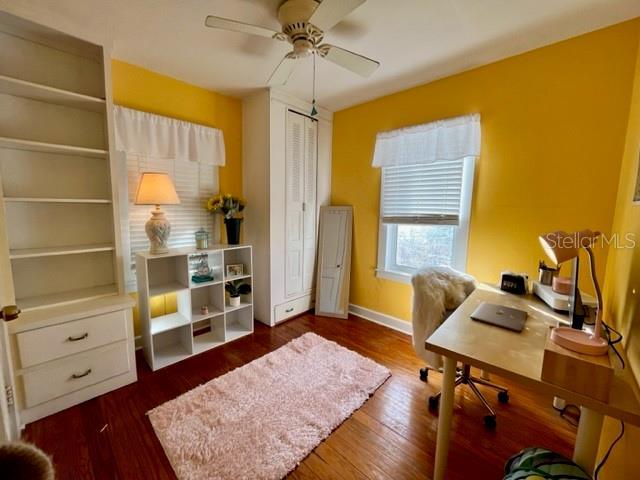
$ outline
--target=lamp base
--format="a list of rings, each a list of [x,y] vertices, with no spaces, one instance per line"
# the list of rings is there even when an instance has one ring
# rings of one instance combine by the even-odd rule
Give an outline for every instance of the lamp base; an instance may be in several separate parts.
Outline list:
[[[151,211],[152,217],[145,223],[145,231],[148,237],[150,244],[149,252],[152,254],[164,254],[170,252],[167,243],[171,230],[171,226],[164,213],[157,205],[156,209]]]
[[[607,341],[600,337],[596,337],[588,332],[567,327],[557,327],[552,329],[550,338],[553,342],[562,347],[575,352],[587,355],[602,355],[607,354],[609,346]]]

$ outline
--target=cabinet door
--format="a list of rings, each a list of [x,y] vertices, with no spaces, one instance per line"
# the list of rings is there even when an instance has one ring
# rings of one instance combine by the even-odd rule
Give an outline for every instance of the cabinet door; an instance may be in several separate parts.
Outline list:
[[[285,183],[286,187],[285,222],[286,233],[285,244],[285,293],[287,297],[298,294],[303,292],[304,220],[304,177],[305,173],[304,166],[306,153],[305,148],[305,134],[307,118],[294,112],[288,111],[286,121],[286,162]]]
[[[303,291],[308,292],[312,290],[315,282],[316,238],[317,213],[316,209],[317,187],[317,157],[318,147],[317,142],[318,122],[309,118],[305,118],[305,145],[304,184],[303,225]]]

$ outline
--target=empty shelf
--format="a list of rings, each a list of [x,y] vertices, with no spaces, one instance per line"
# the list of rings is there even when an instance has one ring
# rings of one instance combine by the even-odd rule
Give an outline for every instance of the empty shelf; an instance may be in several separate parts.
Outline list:
[[[56,153],[74,155],[97,158],[106,158],[108,151],[99,149],[42,142],[4,137],[0,137],[0,148],[16,149],[20,150],[37,151],[49,153]]]
[[[180,343],[176,343],[160,348],[154,348],[154,359],[153,357],[154,371],[180,361],[192,355],[191,352]]]
[[[70,246],[41,248],[19,249],[10,250],[10,258],[15,259],[34,258],[41,257],[65,255],[112,251],[114,250],[114,244],[96,244],[94,245],[86,245]]]
[[[65,198],[54,198],[32,197],[5,197],[3,201],[8,202],[31,203],[65,203],[88,204],[110,204],[112,200],[106,199],[99,199]]]
[[[230,341],[251,334],[252,330],[247,328],[238,322],[234,322],[226,325],[226,341]]]
[[[150,286],[149,289],[149,296],[156,296],[174,292],[176,292],[188,289],[189,288],[177,282],[172,282],[172,283]]]
[[[106,103],[104,99],[89,96],[53,87],[6,76],[0,74],[0,93],[23,97],[31,99],[59,105],[74,108],[104,113],[106,107]]]
[[[179,313],[174,313],[157,317],[151,318],[151,334],[153,335],[186,325],[190,323],[189,319]]]
[[[106,285],[58,293],[39,296],[22,298],[15,299],[19,308],[24,311],[40,308],[98,298],[118,294],[117,286],[114,284],[112,285]]]
[[[225,339],[220,339],[219,335],[215,332],[209,332],[203,334],[195,335],[193,338],[194,353],[200,353],[223,344],[225,343]]]

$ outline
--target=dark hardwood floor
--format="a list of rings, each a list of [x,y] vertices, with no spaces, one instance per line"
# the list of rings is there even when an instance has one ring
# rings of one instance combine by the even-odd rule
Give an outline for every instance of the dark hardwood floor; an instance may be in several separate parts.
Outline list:
[[[174,474],[145,414],[148,410],[189,390],[271,351],[307,331],[312,331],[387,366],[392,372],[392,377],[357,411],[312,452],[291,475],[290,479],[431,479],[438,417],[426,408],[426,397],[439,389],[440,375],[434,373],[427,384],[420,381],[417,374],[422,362],[415,356],[408,336],[355,317],[342,320],[305,315],[271,329],[258,323],[254,334],[156,372],[151,372],[142,358],[138,355],[138,382],[36,422],[27,426],[24,436],[52,455],[59,479],[174,479]],[[498,425],[496,431],[488,431],[481,422],[485,412],[467,388],[457,389],[448,470],[450,479],[497,479],[502,477],[502,466],[509,456],[525,446],[540,445],[570,456],[576,430],[551,408],[550,398],[533,394],[496,378],[511,388],[509,405],[499,405],[493,392],[486,392],[498,410]]]

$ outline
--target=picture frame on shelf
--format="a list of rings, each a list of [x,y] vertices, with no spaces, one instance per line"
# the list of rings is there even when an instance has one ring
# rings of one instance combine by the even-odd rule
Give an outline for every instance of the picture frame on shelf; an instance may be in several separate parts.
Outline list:
[[[230,264],[226,266],[226,277],[228,278],[239,277],[244,275],[244,265],[242,264]]]

